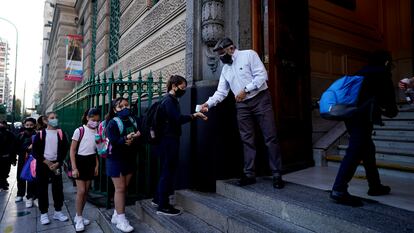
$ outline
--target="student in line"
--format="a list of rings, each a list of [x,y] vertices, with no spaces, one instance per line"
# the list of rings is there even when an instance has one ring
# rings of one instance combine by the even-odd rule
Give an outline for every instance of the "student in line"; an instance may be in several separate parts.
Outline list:
[[[17,195],[14,202],[19,202],[23,201],[23,198],[26,194],[26,208],[31,208],[33,205],[33,200],[35,197],[35,192],[36,186],[35,181],[29,182],[20,178],[20,175],[27,159],[31,152],[32,146],[32,139],[33,135],[36,135],[36,120],[33,118],[26,118],[23,123],[24,127],[24,131],[19,134],[17,138],[17,147],[16,145],[18,157],[17,176],[17,189],[18,187]]]
[[[0,192],[9,190],[9,184],[7,180],[9,176],[10,170],[12,164],[16,164],[16,155],[15,147],[16,139],[13,133],[9,129],[6,121],[2,120],[4,121],[0,121],[0,177]]]
[[[111,177],[114,184],[115,190],[114,198],[115,208],[111,222],[116,225],[117,228],[123,232],[130,232],[134,230],[125,216],[125,198],[129,183],[136,168],[136,160],[138,139],[141,135],[138,126],[138,119],[131,114],[130,105],[127,99],[120,97],[112,101],[111,110],[107,115],[105,120],[106,124],[106,134],[109,140],[111,148],[106,160],[106,168],[107,176]]]
[[[49,203],[48,192],[49,181],[51,181],[53,198],[55,211],[52,219],[58,220],[63,222],[68,220],[68,217],[61,213],[64,199],[61,167],[67,152],[67,139],[64,133],[57,127],[59,126],[57,113],[51,112],[47,114],[48,127],[36,134],[33,144],[33,154],[36,160],[36,174],[38,193],[39,210],[41,214],[40,219],[41,224],[45,225],[50,223],[48,212]]]
[[[172,75],[168,81],[167,88],[168,93],[161,102],[161,114],[163,114],[161,118],[165,120],[164,123],[159,145],[157,145],[156,152],[160,159],[161,171],[157,193],[153,201],[153,206],[158,207],[157,214],[171,216],[179,215],[181,211],[173,207],[169,202],[169,196],[173,194],[174,190],[173,185],[174,178],[176,174],[179,158],[179,148],[181,132],[181,125],[189,122],[197,118],[207,120],[206,116],[200,112],[189,115],[182,115],[180,109],[179,100],[185,93],[187,85],[187,82],[185,78],[178,75]]]
[[[92,108],[85,111],[82,118],[82,126],[76,129],[74,132],[70,149],[70,156],[72,167],[72,176],[76,181],[77,192],[76,201],[76,215],[74,219],[75,229],[78,232],[85,230],[85,226],[90,224],[90,220],[86,219],[82,215],[86,201],[89,188],[94,177],[98,175],[99,162],[96,151],[95,135],[97,134],[97,128],[99,124],[100,118],[99,110],[95,108]]]

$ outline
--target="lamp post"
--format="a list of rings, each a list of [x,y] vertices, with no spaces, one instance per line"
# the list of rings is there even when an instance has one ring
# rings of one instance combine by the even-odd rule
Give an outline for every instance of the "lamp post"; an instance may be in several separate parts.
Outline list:
[[[13,125],[12,126],[14,127],[15,118],[16,110],[16,87],[17,69],[18,49],[18,31],[16,26],[10,21],[4,18],[0,17],[0,20],[6,21],[8,23],[13,26],[16,32],[16,44],[15,65],[14,81],[13,86],[14,84],[13,96],[13,100],[12,121]]]

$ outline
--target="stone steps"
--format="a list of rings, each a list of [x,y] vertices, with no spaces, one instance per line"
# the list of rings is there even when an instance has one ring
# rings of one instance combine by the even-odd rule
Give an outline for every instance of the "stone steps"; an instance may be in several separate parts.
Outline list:
[[[126,216],[130,223],[134,228],[134,232],[145,233],[157,233],[151,229],[148,225],[143,222],[138,218],[136,210],[134,206],[127,206],[126,209]],[[117,229],[115,225],[111,223],[112,213],[113,215],[113,209],[109,210],[99,211],[98,222],[100,226],[104,233],[122,233],[121,231]]]
[[[176,197],[177,203],[187,211],[202,219],[217,228],[222,232],[231,233],[247,232],[256,233],[264,233],[279,232],[283,233],[304,232],[312,232],[304,228],[288,222],[282,219],[256,210],[252,208],[229,199],[217,194],[211,194],[195,192],[185,190],[176,192]]]
[[[158,233],[219,233],[220,231],[216,228],[210,225],[193,215],[185,211],[181,215],[172,217],[168,216],[162,216],[156,214],[156,208],[152,207],[151,200],[144,200],[136,203],[136,207],[138,215],[142,221],[151,226],[154,231]]]
[[[354,208],[338,205],[328,200],[329,193],[324,191],[319,190],[299,185],[288,183],[284,189],[280,190],[273,189],[270,179],[259,179],[257,184],[244,187],[239,187],[235,185],[235,181],[217,181],[217,193],[222,196],[248,206],[256,210],[284,220],[288,222],[314,232],[385,232],[389,233],[394,232],[414,232],[413,212],[408,211],[384,205],[368,200],[364,200],[365,206],[358,208]]]

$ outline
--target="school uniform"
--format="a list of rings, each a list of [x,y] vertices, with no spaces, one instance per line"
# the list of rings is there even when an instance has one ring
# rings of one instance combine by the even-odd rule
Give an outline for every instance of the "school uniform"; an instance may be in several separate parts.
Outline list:
[[[42,140],[39,133],[36,134],[33,144],[33,154],[36,160],[36,176],[38,187],[38,194],[39,208],[42,215],[48,212],[49,201],[48,194],[48,185],[50,179],[52,186],[52,193],[55,211],[61,211],[63,205],[64,197],[63,192],[62,173],[58,174],[50,170],[48,166],[44,162],[45,159],[54,163],[59,161],[59,170],[62,171],[61,166],[66,155],[68,147],[67,138],[63,132],[61,139],[57,130],[50,130],[46,129],[42,131]]]
[[[17,140],[18,155],[17,174],[17,186],[18,190],[17,192],[17,196],[22,197],[27,193],[26,197],[27,199],[34,198],[36,193],[36,183],[35,181],[29,182],[20,178],[20,175],[25,164],[27,159],[26,156],[30,154],[31,152],[28,148],[32,143],[32,137],[37,134],[34,130],[32,133],[26,132],[20,133]]]
[[[133,173],[136,169],[136,165],[137,147],[138,143],[136,142],[129,146],[125,144],[127,135],[138,130],[134,125],[129,118],[121,119],[123,124],[123,132],[121,132],[116,121],[112,118],[108,123],[106,129],[106,134],[109,140],[110,144],[110,151],[106,159],[106,168],[107,176],[112,177],[116,177],[125,176]],[[140,121],[136,118],[134,118],[138,126]]]
[[[88,181],[93,180],[95,174],[96,160],[96,149],[95,136],[97,133],[97,129],[91,129],[85,125],[83,125],[83,137],[80,139],[81,133],[79,128],[75,129],[72,139],[78,142],[78,147],[77,152],[75,156],[76,162],[76,167],[79,172],[79,177],[75,178],[79,180]]]
[[[161,105],[162,111],[161,110],[162,118],[166,122],[163,127],[162,134],[159,145],[155,146],[155,152],[159,157],[160,161],[161,171],[157,193],[153,201],[158,204],[160,209],[164,209],[169,207],[169,196],[173,194],[174,191],[173,184],[178,165],[179,157],[179,153],[180,137],[182,132],[181,125],[189,122],[193,119],[191,115],[182,115],[180,109],[179,103],[177,98],[170,94],[167,94]]]

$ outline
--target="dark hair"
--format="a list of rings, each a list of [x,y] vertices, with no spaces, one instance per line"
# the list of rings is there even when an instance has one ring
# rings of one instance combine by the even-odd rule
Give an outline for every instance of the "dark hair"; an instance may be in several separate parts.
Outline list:
[[[36,125],[36,120],[33,118],[26,118],[23,122],[23,124],[26,124],[27,122],[31,122]]]
[[[184,77],[177,75],[172,75],[167,82],[167,92],[171,91],[172,87],[172,85],[173,85],[177,86],[183,84],[181,83],[185,83],[185,85],[187,85],[187,81]]]
[[[376,50],[370,54],[368,58],[369,58],[368,64],[374,66],[385,66],[385,62],[387,61],[389,62],[389,66],[391,66],[392,62],[392,57],[390,52],[385,50]]]
[[[37,120],[37,127],[39,130],[43,129],[47,127],[45,123],[44,125],[43,119],[47,116],[41,115]]]
[[[123,97],[119,97],[117,98],[113,100],[112,99],[111,105],[109,111],[106,115],[105,117],[105,121],[108,123],[109,121],[115,117],[115,111],[114,111],[117,105],[118,106],[122,101],[126,101],[129,102],[128,99],[127,99]]]
[[[57,113],[52,111],[50,112],[49,112],[46,114],[47,118],[51,115],[53,115],[51,114],[57,115]]]
[[[100,114],[99,109],[95,108],[90,108],[86,110],[83,115],[81,121],[82,125],[86,125],[88,121],[87,119],[88,117],[92,117],[97,115],[100,116]]]

